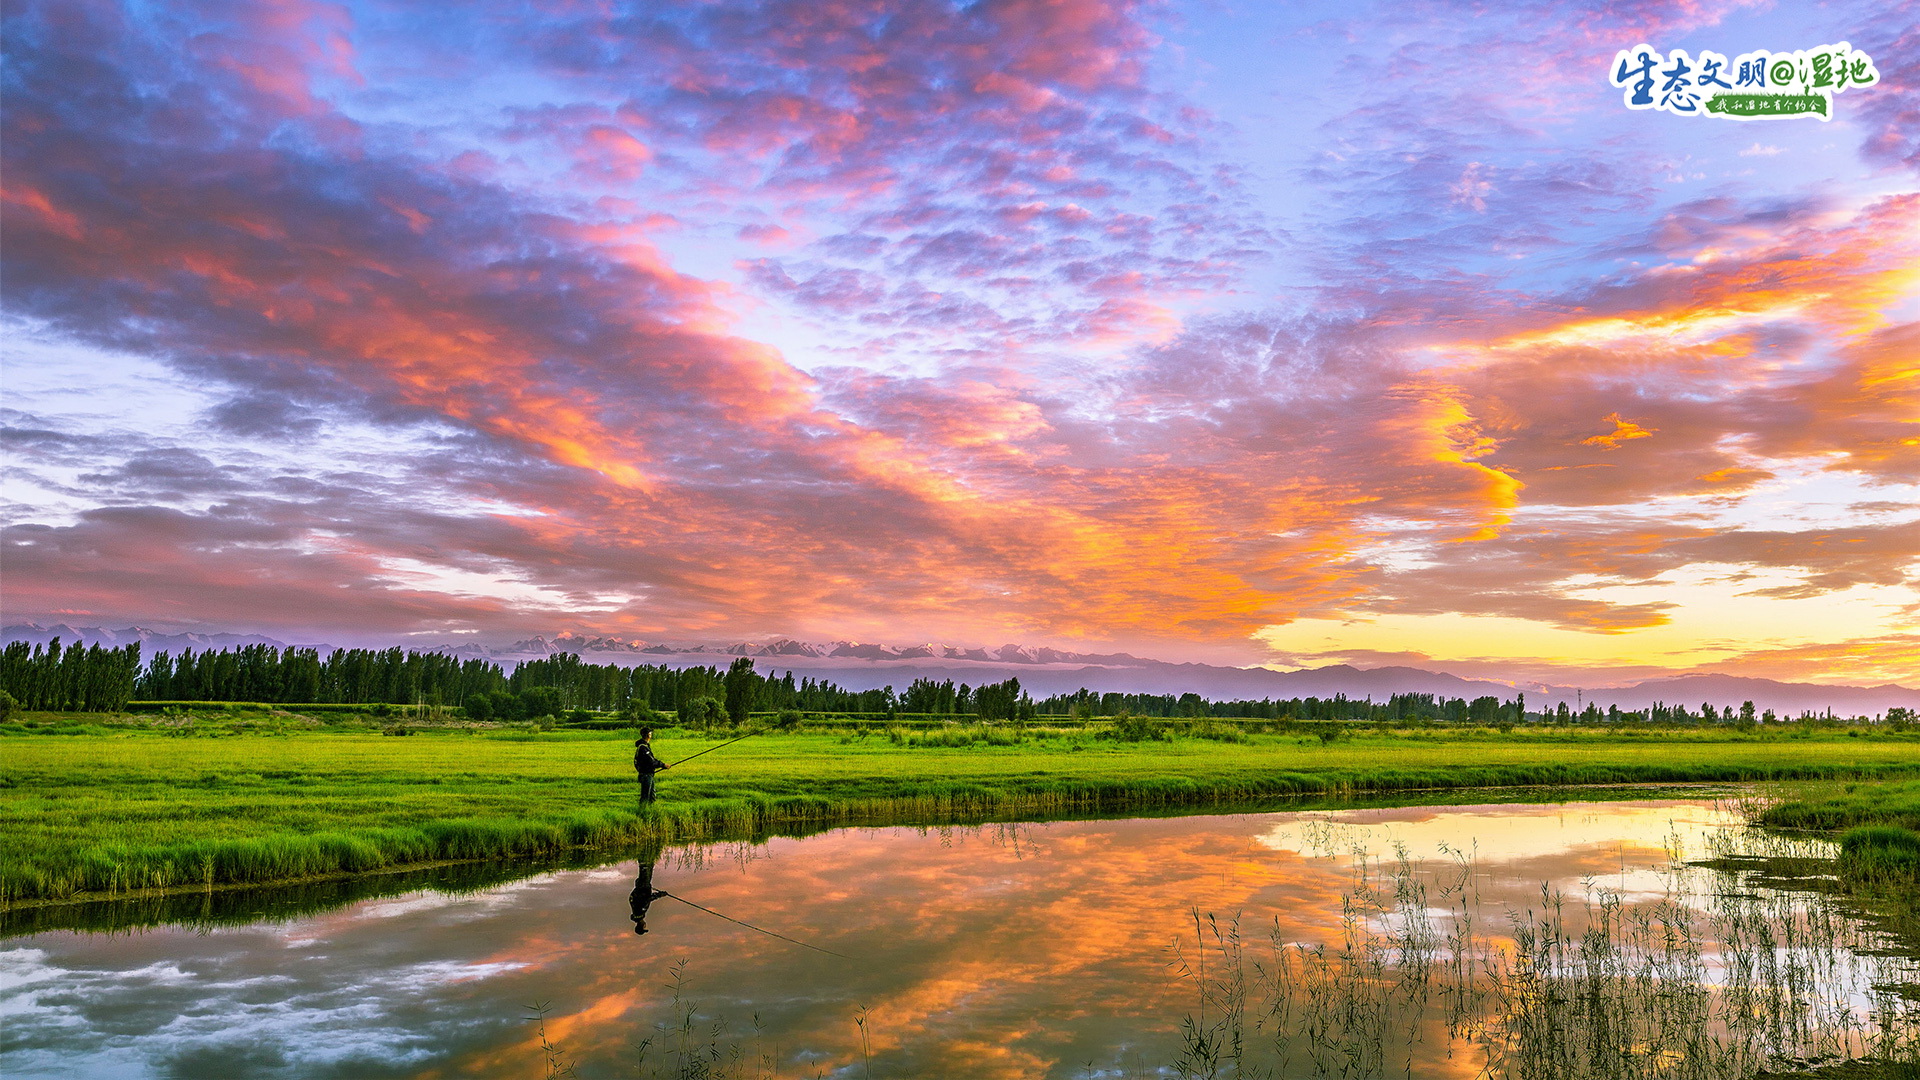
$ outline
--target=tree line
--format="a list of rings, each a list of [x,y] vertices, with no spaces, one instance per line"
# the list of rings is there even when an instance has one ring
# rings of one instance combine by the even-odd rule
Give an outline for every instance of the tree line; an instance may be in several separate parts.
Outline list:
[[[1079,719],[1128,715],[1158,718],[1228,718],[1346,722],[1513,724],[1533,719],[1553,722],[1750,725],[1776,721],[1773,711],[1757,712],[1752,702],[1719,707],[1703,702],[1697,711],[1661,702],[1638,712],[1586,704],[1578,713],[1565,704],[1529,715],[1524,697],[1445,698],[1431,693],[1396,693],[1383,702],[1344,696],[1211,700],[1193,692],[1176,695],[1079,691],[1033,699],[1015,678],[979,686],[917,677],[904,689],[850,690],[824,679],[759,673],[753,658],[738,657],[728,667],[592,664],[569,652],[522,662],[510,671],[490,660],[407,650],[281,648],[265,645],[154,654],[143,667],[139,643],[115,648],[77,643],[64,647],[58,638],[43,646],[13,641],[0,650],[0,705],[39,711],[120,711],[130,700],[444,706],[461,707],[471,719],[525,720],[582,709],[641,718],[671,711],[684,723],[744,722],[750,712],[917,714],[1018,722],[1046,715]],[[1895,709],[1885,719],[1902,726],[1913,721],[1908,709]]]
[[[1126,714],[1158,718],[1231,718],[1314,721],[1349,721],[1486,723],[1519,722],[1526,718],[1524,693],[1505,701],[1490,695],[1473,699],[1445,698],[1429,693],[1392,694],[1386,702],[1350,698],[1340,693],[1328,698],[1310,697],[1210,700],[1196,693],[1170,694],[1099,693],[1083,688],[1074,693],[1049,696],[1036,703],[1040,714],[1073,717],[1112,716]]]
[[[57,637],[44,646],[15,641],[0,650],[0,694],[6,698],[0,705],[32,710],[105,712],[122,710],[132,695],[139,664],[140,647],[137,643],[119,648],[77,644],[64,648]]]
[[[1000,683],[984,684],[976,688],[964,683],[956,684],[950,680],[938,682],[925,678],[917,678],[908,686],[899,703],[900,710],[908,713],[942,715],[974,715],[986,720],[1025,720],[1034,718],[1042,709],[1021,687],[1018,678],[1010,678]]]
[[[794,708],[810,711],[885,711],[892,706],[892,690],[850,691],[824,680],[767,677],[752,671],[752,660],[743,658],[726,671],[708,666],[591,664],[568,652],[522,662],[509,670],[490,660],[391,648],[385,650],[337,649],[323,657],[317,650],[253,645],[233,649],[157,653],[132,681],[131,696],[135,700],[240,701],[286,704],[323,703],[458,706],[487,717],[515,719],[581,709],[596,711],[677,711],[692,703],[709,700],[773,709]]]
[[[254,644],[232,649],[156,653],[135,678],[131,696],[138,701],[237,701],[282,704],[458,704],[472,695],[505,688],[507,678],[499,665],[484,660],[402,650],[335,649],[323,657],[317,649]]]
[[[522,662],[510,671],[490,660],[400,649],[334,649],[324,655],[317,649],[256,644],[232,648],[157,652],[142,666],[139,643],[117,648],[63,644],[57,638],[44,646],[14,641],[0,651],[0,690],[25,710],[117,712],[131,700],[439,706],[461,707],[477,718],[525,719],[575,710],[627,713],[719,711],[740,721],[753,710],[886,714],[901,707],[892,687],[853,691],[824,679],[760,674],[749,657],[736,660],[730,667],[593,664],[567,652]],[[1010,715],[1021,699],[1016,679],[978,691],[992,716]]]

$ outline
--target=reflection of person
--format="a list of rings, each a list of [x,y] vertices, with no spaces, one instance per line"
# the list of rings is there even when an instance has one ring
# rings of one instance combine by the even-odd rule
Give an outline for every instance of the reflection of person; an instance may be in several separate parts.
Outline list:
[[[641,803],[652,803],[655,798],[655,773],[670,767],[654,754],[650,744],[652,728],[641,728],[635,744],[634,764],[638,777]]]
[[[636,936],[648,933],[645,921],[649,907],[653,901],[668,894],[663,890],[656,890],[652,883],[652,875],[658,851],[644,853],[638,861],[635,884],[629,898],[631,918]]]

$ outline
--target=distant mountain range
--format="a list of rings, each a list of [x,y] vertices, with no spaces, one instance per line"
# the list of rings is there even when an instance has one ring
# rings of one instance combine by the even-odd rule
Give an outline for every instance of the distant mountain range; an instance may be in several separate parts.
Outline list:
[[[497,651],[501,655],[534,655],[558,652],[626,652],[645,655],[699,654],[762,657],[773,659],[839,659],[872,661],[956,660],[987,663],[1026,665],[1047,664],[1114,665],[1131,666],[1153,662],[1124,653],[1100,654],[1066,652],[1046,647],[1031,648],[1010,643],[994,649],[925,644],[901,647],[845,641],[823,644],[781,638],[766,644],[697,645],[684,647],[562,633],[551,640],[538,636],[515,642]]]
[[[0,627],[0,637],[8,642],[25,641],[36,644],[45,644],[56,638],[68,646],[77,641],[113,647],[136,643],[143,645],[143,656],[162,650],[176,653],[188,648],[196,650],[236,648],[252,644],[268,644],[278,648],[287,647],[286,643],[256,634],[217,633],[213,634],[191,633],[170,634],[136,626],[113,630],[96,627],[75,627],[65,624],[44,626],[34,623],[22,623]],[[301,646],[326,648],[330,646]]]
[[[754,657],[762,671],[787,671],[856,689],[903,688],[917,677],[977,684],[1015,677],[1036,697],[1086,688],[1102,692],[1173,694],[1192,692],[1215,700],[1335,696],[1384,700],[1396,693],[1426,693],[1471,699],[1489,694],[1506,700],[1523,691],[1530,709],[1590,703],[1636,710],[1658,702],[1698,709],[1703,702],[1722,708],[1748,701],[1786,716],[1831,710],[1838,715],[1874,715],[1891,707],[1920,708],[1920,689],[1892,684],[1865,687],[1798,683],[1716,674],[1690,674],[1641,681],[1627,686],[1595,688],[1470,680],[1446,673],[1404,666],[1363,669],[1345,665],[1290,671],[1160,661],[1122,653],[1080,653],[1011,644],[989,649],[935,644],[900,646],[853,642],[813,643],[789,639],[752,643],[676,645],[567,633],[523,639],[495,649],[478,644],[404,644],[404,648],[513,663],[560,652],[574,653],[598,663],[724,666],[739,656]],[[289,643],[261,635],[163,633],[135,626],[120,630],[26,623],[0,627],[0,638],[44,644],[53,638],[112,646],[141,642],[144,654],[263,644],[284,649]],[[327,651],[326,644],[294,643]]]

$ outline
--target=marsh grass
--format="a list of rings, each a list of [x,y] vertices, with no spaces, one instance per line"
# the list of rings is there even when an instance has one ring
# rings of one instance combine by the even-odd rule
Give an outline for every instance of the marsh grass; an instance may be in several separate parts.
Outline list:
[[[1891,1077],[1920,1067],[1920,1005],[1902,995],[1896,981],[1913,978],[1913,962],[1876,955],[1882,939],[1815,896],[1728,888],[1724,877],[1704,909],[1684,881],[1657,903],[1634,903],[1597,888],[1575,901],[1544,886],[1537,907],[1508,912],[1502,926],[1476,926],[1476,874],[1464,858],[1455,873],[1430,880],[1403,859],[1381,881],[1363,864],[1343,907],[1340,939],[1332,946],[1289,944],[1276,923],[1259,950],[1248,946],[1237,923],[1195,913],[1195,939],[1175,949],[1175,974],[1193,982],[1198,1006],[1184,1018],[1174,1072],[1182,1078],[1377,1077],[1418,1075],[1422,1052],[1470,1058],[1476,1076],[1517,1080],[1743,1080],[1766,1072],[1865,1061]]]
[[[1913,898],[1920,893],[1920,781],[1861,782],[1855,780],[1794,785],[1793,791],[1777,793],[1771,800],[1745,808],[1750,820],[1770,827],[1839,836],[1838,870],[1839,880],[1852,891],[1889,894],[1906,900],[1909,911],[1920,906]]]
[[[1832,831],[1868,824],[1896,826],[1910,830],[1920,830],[1920,779],[1890,778],[1877,783],[1849,779],[1803,784],[1758,808],[1753,817],[1758,823],[1777,828],[1816,831]]]
[[[1289,797],[1543,785],[1564,786],[1915,773],[1920,767],[1916,746],[1842,739],[1787,745],[1702,739],[1558,742],[1463,732],[1437,742],[1366,733],[1307,745],[1288,734],[1238,735],[1243,741],[1216,741],[1213,732],[1138,743],[1095,739],[1080,731],[956,725],[900,734],[918,741],[909,753],[886,737],[854,740],[808,733],[763,735],[662,776],[660,803],[637,807],[625,732],[487,732],[440,728],[406,739],[297,731],[207,739],[169,739],[158,729],[11,741],[0,764],[0,905],[308,880],[452,860],[549,859],[574,852],[864,824],[916,824],[1128,814],[1236,806]],[[720,739],[672,732],[659,741],[669,760],[713,745]]]
[[[1839,862],[1842,876],[1863,882],[1920,887],[1920,833],[1895,826],[1861,826],[1841,835]]]
[[[668,1019],[656,1023],[648,1034],[633,1045],[633,1062],[629,1076],[639,1080],[777,1080],[781,1075],[779,1045],[770,1045],[758,1013],[753,1014],[749,1031],[736,1034],[727,1018],[708,1014],[688,992],[687,961],[679,960],[670,967],[668,988],[672,991]],[[866,1042],[867,1011],[863,1008],[853,1017],[864,1048],[865,1075],[871,1075],[870,1043]],[[815,1072],[814,1077],[825,1077],[825,1072]]]

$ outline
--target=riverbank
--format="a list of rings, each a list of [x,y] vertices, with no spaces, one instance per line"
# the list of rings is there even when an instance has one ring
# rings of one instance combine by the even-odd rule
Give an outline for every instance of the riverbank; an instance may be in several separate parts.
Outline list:
[[[181,889],[322,879],[436,862],[544,857],[563,852],[847,824],[932,824],[989,814],[1039,817],[1204,806],[1286,795],[1507,786],[1920,777],[1920,741],[1834,732],[1778,739],[1707,730],[1620,733],[1558,729],[1374,731],[1327,740],[1281,733],[1123,742],[1088,734],[1031,732],[946,746],[890,740],[884,733],[804,733],[759,735],[662,775],[660,803],[636,807],[628,739],[623,732],[434,732],[412,737],[299,732],[186,739],[130,727],[113,733],[9,739],[0,776],[0,902],[12,906]],[[656,742],[661,756],[672,761],[718,744],[719,738],[667,732]]]

